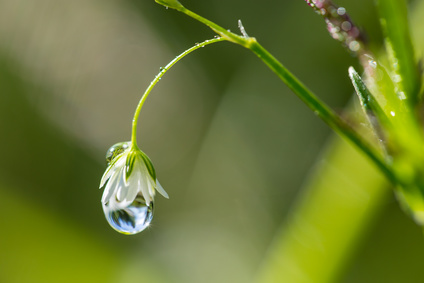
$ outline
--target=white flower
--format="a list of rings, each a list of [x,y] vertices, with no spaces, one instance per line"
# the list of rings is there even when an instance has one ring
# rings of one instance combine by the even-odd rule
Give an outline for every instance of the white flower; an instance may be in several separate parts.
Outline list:
[[[108,152],[107,159],[110,163],[101,180],[100,188],[105,187],[102,199],[102,203],[113,209],[124,209],[131,205],[135,200],[138,194],[141,193],[148,207],[153,200],[156,190],[166,198],[169,198],[168,195],[157,180],[154,168],[149,158],[140,150],[136,147],[132,147],[130,142],[113,145]]]

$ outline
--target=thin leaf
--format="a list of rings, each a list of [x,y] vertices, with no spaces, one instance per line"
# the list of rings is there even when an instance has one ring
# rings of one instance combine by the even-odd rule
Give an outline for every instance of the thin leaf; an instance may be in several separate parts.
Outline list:
[[[269,254],[265,259],[256,282],[265,283],[279,282],[298,283],[312,282],[318,283],[341,282],[340,274],[355,253],[355,249],[374,218],[379,212],[386,196],[390,193],[387,182],[376,168],[348,144],[344,141],[338,138],[327,146],[324,156],[325,161],[321,161],[300,195],[299,200],[294,206],[284,226],[279,229],[269,250]],[[357,172],[361,172],[359,178]]]
[[[390,127],[391,124],[380,105],[368,89],[360,76],[353,67],[349,67],[349,76],[353,84],[361,104],[363,110],[368,117],[369,111],[376,116],[383,127]],[[373,124],[371,120],[371,124]]]

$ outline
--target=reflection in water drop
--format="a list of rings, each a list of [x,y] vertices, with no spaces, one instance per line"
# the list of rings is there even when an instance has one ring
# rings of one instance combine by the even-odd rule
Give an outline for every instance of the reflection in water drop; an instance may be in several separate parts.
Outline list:
[[[108,167],[114,158],[122,153],[131,146],[131,142],[121,142],[116,144],[115,144],[108,149],[106,153],[106,165],[107,163]]]
[[[103,204],[103,209],[107,220],[112,227],[117,231],[124,234],[135,234],[142,231],[149,226],[152,220],[153,216],[153,202],[147,205],[141,193],[139,193],[133,202],[128,206],[124,208],[117,208],[110,204],[110,202]]]

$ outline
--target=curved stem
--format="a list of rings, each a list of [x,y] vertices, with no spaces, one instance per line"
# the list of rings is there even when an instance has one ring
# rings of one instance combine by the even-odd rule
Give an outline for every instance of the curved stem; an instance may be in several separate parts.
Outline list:
[[[136,139],[138,118],[142,107],[145,101],[153,88],[165,73],[175,64],[184,57],[190,53],[200,48],[213,43],[224,41],[224,38],[219,37],[213,39],[207,40],[201,43],[199,43],[183,52],[175,58],[163,68],[161,70],[147,88],[140,100],[136,109],[133,120],[132,127],[132,136],[131,140],[133,148],[138,148]]]

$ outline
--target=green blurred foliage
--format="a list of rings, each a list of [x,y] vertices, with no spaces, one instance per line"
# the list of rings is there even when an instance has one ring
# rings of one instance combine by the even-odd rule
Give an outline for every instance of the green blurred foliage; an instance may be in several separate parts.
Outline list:
[[[0,123],[2,158],[0,165],[1,232],[0,241],[0,282],[251,282],[267,253],[267,249],[289,210],[330,132],[261,62],[246,50],[228,43],[221,43],[203,49],[185,59],[165,76],[145,105],[139,125],[140,147],[153,159],[160,182],[170,195],[170,201],[157,197],[155,217],[151,228],[137,236],[122,236],[109,228],[101,210],[99,184],[104,168],[104,152],[114,143],[130,139],[131,117],[142,91],[162,66],[191,45],[214,36],[209,29],[174,11],[164,9],[153,1],[63,1],[41,0],[34,2],[0,0]],[[237,30],[237,20],[241,19],[249,35],[254,36],[303,81],[330,105],[341,112],[353,93],[347,73],[348,66],[357,63],[326,32],[324,23],[302,0],[292,1],[202,1],[186,0],[184,5],[232,30]],[[356,249],[341,282],[421,282],[424,274],[419,264],[424,248],[420,231],[399,209],[391,196],[382,205],[382,210]],[[372,1],[340,1],[338,5],[345,6],[359,25],[366,28],[375,50],[381,48],[381,37]]]

